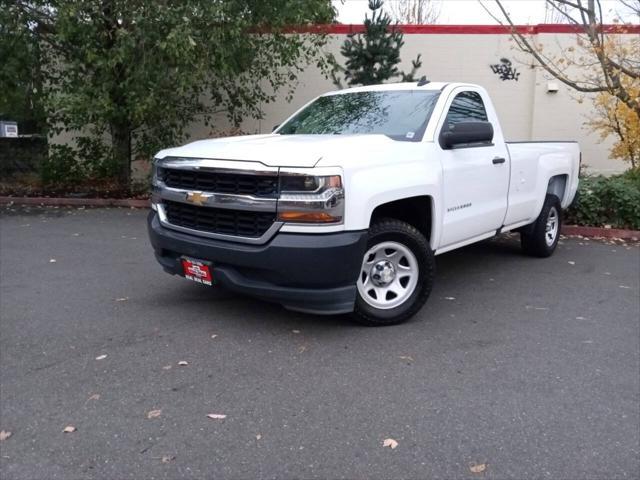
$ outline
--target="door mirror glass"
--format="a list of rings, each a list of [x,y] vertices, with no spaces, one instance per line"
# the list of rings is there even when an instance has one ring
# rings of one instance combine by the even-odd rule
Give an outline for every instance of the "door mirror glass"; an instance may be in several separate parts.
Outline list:
[[[493,139],[494,131],[491,123],[484,121],[473,121],[471,122],[461,122],[445,126],[441,132],[439,140],[440,144],[443,149],[450,149],[463,146],[465,147],[490,145]]]

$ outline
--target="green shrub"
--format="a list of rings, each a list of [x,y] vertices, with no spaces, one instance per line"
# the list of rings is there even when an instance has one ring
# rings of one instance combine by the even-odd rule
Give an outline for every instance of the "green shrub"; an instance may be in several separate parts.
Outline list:
[[[592,226],[602,226],[609,225],[613,228],[622,228],[640,230],[640,169],[626,171],[624,174],[607,177],[586,175],[581,177],[578,192],[579,198],[565,214],[565,223]]]
[[[81,137],[76,139],[76,146],[74,147],[68,145],[56,144],[49,146],[49,155],[43,162],[41,166],[41,176],[43,184],[47,185],[72,186],[82,182],[113,179],[117,177],[118,171],[118,165],[113,156],[111,150],[100,141],[89,137]]]
[[[119,171],[117,162],[110,147],[104,144],[101,140],[90,137],[81,137],[76,138],[77,146],[77,158],[82,162],[82,166],[85,171],[85,176],[90,179],[109,179],[116,178]]]
[[[85,174],[81,164],[77,161],[74,149],[67,145],[49,145],[49,156],[41,163],[41,176],[43,184],[67,184],[72,185],[79,182],[84,179]]]

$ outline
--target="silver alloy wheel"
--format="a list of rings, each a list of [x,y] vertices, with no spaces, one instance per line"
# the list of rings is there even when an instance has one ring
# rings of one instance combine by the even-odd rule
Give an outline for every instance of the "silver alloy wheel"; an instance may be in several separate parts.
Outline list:
[[[558,234],[559,228],[559,218],[558,213],[556,207],[552,206],[549,211],[546,224],[545,231],[545,241],[547,246],[551,247],[554,243]]]
[[[360,295],[365,302],[371,306],[380,309],[390,309],[398,306],[405,302],[414,291],[418,282],[419,268],[417,259],[409,248],[397,242],[387,241],[378,244],[372,247],[365,253],[357,286]]]

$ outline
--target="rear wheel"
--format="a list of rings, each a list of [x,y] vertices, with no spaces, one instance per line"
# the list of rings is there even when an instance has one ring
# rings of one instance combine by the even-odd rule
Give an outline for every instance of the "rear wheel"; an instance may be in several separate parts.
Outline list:
[[[374,326],[393,325],[407,320],[419,310],[428,298],[432,287],[435,268],[434,256],[426,239],[415,227],[402,221],[391,219],[384,219],[375,223],[370,229],[367,250],[364,255],[357,285],[358,292],[354,314],[355,320],[363,324]]]
[[[558,197],[552,194],[547,194],[545,200],[541,213],[529,230],[521,232],[521,245],[524,252],[529,255],[540,257],[548,257],[552,255],[556,248],[559,240],[562,220],[562,214],[561,205]]]

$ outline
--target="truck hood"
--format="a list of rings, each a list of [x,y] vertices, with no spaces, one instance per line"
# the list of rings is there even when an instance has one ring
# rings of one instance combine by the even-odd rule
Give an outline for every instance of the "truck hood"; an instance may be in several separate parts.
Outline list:
[[[383,135],[290,135],[269,134],[265,135],[251,135],[198,141],[179,147],[162,150],[155,158],[175,157],[194,158],[257,162],[274,167],[314,167],[322,158],[342,159],[356,155],[365,151],[378,151],[396,142]]]

